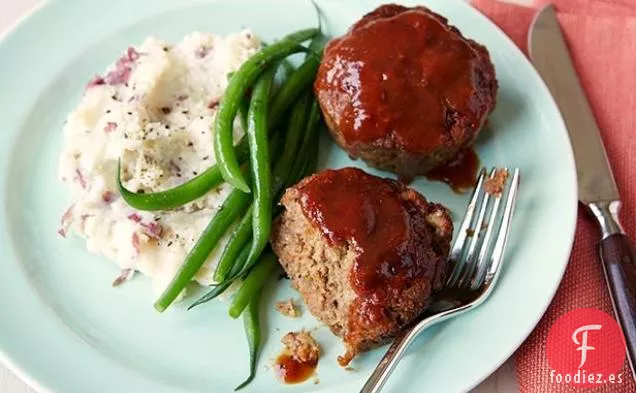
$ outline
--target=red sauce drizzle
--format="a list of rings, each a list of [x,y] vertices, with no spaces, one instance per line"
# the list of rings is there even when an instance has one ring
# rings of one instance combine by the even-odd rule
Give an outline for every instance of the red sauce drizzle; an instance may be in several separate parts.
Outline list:
[[[350,245],[359,253],[350,272],[349,281],[359,297],[356,301],[355,323],[364,326],[368,324],[380,325],[393,323],[383,305],[386,299],[398,296],[415,279],[434,276],[434,263],[428,263],[436,258],[431,248],[431,236],[423,211],[427,208],[425,199],[399,182],[370,175],[356,168],[346,168],[338,170],[325,170],[308,182],[301,183],[297,188],[305,216],[321,229],[328,242],[334,245]]]
[[[380,8],[356,24],[346,36],[330,41],[326,50],[325,62],[318,72],[315,84],[316,91],[321,97],[321,104],[334,106],[327,112],[339,114],[334,120],[348,145],[373,142],[398,147],[407,152],[418,154],[430,152],[436,148],[465,138],[458,129],[479,129],[489,108],[490,97],[481,97],[476,88],[477,70],[480,66],[479,53],[461,35],[451,33],[452,29],[444,24],[442,20],[417,8],[411,9],[393,5]],[[453,126],[458,122],[462,122],[459,128]]]
[[[449,163],[434,169],[425,176],[429,179],[443,182],[447,184],[457,193],[463,193],[474,186],[480,165],[479,158],[473,149],[469,148],[458,155],[456,159]]]
[[[314,373],[317,367],[318,359],[313,359],[307,362],[302,362],[298,360],[289,353],[285,352],[277,357],[274,367],[275,374],[280,381],[289,384],[294,384],[303,382],[310,378]]]

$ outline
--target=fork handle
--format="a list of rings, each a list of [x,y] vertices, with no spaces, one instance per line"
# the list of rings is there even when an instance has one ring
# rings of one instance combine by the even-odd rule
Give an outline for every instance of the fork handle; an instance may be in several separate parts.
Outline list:
[[[596,203],[587,205],[599,223],[602,233],[602,240],[599,247],[599,251],[605,276],[614,310],[626,340],[628,361],[632,372],[632,376],[636,379],[634,368],[636,361],[636,254],[632,242],[624,232],[618,217],[620,206],[619,200],[614,202]]]
[[[465,311],[464,308],[460,308],[442,312],[423,319],[416,324],[403,330],[395,339],[365,384],[360,391],[360,393],[379,393],[398,363],[401,358],[405,353],[409,346],[421,332],[432,325],[447,319],[451,316]]]
[[[404,354],[409,346],[417,335],[412,333],[416,330],[414,326],[413,328],[403,330],[395,339],[359,393],[379,393],[398,363],[400,359]],[[418,332],[423,329],[417,329]]]

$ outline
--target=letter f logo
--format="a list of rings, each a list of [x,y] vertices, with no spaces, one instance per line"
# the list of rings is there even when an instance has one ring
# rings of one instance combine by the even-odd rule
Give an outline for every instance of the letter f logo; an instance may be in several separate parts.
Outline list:
[[[587,345],[588,343],[588,330],[600,330],[602,326],[600,325],[588,325],[582,326],[575,330],[572,336],[572,341],[577,345],[581,345],[577,349],[577,351],[581,351],[581,362],[578,367],[579,369],[585,364],[588,350],[594,350],[595,348]],[[577,338],[578,334],[582,332],[582,339],[580,343]]]

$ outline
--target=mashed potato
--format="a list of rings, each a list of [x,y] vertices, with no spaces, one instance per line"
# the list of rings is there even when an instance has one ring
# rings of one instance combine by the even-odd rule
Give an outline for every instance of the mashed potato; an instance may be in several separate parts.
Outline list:
[[[260,47],[260,43],[249,30],[224,37],[195,32],[173,46],[157,38],[148,38],[141,46],[129,48],[104,74],[90,81],[78,106],[69,114],[64,128],[65,146],[60,158],[59,177],[70,188],[72,203],[62,219],[61,236],[72,232],[84,238],[89,251],[105,256],[115,262],[123,271],[113,284],[120,284],[138,271],[152,278],[155,294],[165,288],[228,193],[227,184],[210,191],[207,195],[177,210],[160,212],[143,212],[132,209],[120,198],[116,183],[118,159],[122,159],[122,175],[126,188],[139,192],[152,192],[168,189],[190,179],[214,164],[211,128],[218,104],[227,85],[228,74],[234,71]],[[212,273],[222,247],[217,247],[195,278],[201,285],[212,284]],[[239,138],[242,132],[237,121],[234,137]]]

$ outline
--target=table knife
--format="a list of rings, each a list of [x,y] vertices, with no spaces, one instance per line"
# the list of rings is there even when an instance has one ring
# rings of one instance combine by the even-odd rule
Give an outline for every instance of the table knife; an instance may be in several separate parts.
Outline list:
[[[614,310],[626,340],[628,361],[633,375],[636,358],[636,257],[632,242],[625,233],[619,221],[620,197],[601,137],[599,130],[579,79],[576,73],[553,6],[547,5],[539,11],[532,23],[528,37],[528,46],[531,60],[552,94],[563,116],[571,140],[577,169],[579,202],[585,205],[600,227],[601,237],[599,248],[600,257]]]

